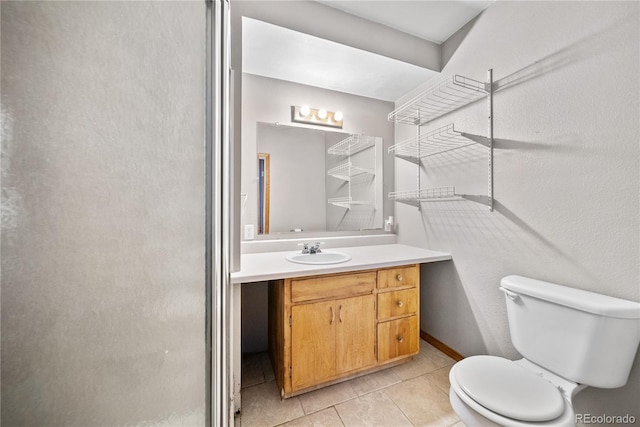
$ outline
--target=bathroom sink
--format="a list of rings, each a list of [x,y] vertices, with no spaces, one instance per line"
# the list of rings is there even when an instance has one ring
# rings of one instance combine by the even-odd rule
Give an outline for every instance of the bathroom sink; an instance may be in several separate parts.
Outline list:
[[[351,258],[350,256],[344,253],[340,252],[326,252],[322,252],[313,254],[303,254],[299,252],[293,253],[286,256],[286,259],[291,262],[303,264],[335,264],[349,261]]]

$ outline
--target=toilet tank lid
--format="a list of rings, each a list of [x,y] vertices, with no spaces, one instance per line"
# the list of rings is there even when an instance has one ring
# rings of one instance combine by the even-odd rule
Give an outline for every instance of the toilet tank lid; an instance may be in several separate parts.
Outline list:
[[[516,275],[511,275],[504,277],[501,281],[501,287],[513,292],[522,294],[563,305],[569,307],[599,315],[616,318],[640,319],[640,303],[630,301],[588,291],[572,288],[534,279]]]

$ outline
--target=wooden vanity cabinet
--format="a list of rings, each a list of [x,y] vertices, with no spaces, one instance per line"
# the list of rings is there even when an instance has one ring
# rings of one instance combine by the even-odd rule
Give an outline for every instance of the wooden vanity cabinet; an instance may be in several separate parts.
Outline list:
[[[407,267],[278,280],[269,282],[269,352],[282,397],[288,397],[381,368],[386,364],[408,359],[418,351],[419,335],[418,325],[419,291],[418,264]],[[379,288],[382,277],[384,288]]]

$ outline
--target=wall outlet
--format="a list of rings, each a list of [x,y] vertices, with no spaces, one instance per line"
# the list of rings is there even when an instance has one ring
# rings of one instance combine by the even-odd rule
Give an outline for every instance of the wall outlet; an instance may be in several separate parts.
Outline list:
[[[253,240],[255,236],[254,235],[254,225],[250,224],[244,226],[244,240]]]

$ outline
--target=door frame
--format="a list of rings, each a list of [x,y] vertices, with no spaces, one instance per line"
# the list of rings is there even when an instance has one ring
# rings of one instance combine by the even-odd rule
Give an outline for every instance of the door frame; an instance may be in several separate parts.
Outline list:
[[[269,234],[270,210],[270,154],[266,153],[258,153],[258,230],[258,234]]]

